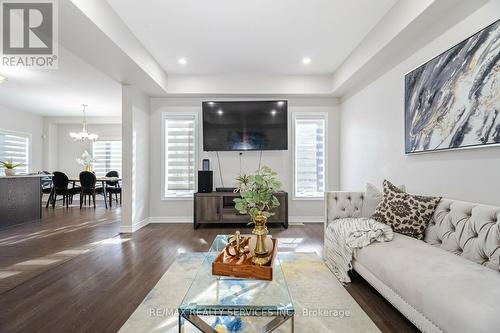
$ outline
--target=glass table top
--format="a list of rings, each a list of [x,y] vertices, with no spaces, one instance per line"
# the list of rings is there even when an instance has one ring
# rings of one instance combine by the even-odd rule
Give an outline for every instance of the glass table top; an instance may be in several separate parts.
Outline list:
[[[180,312],[199,315],[232,315],[263,316],[292,315],[294,310],[286,281],[282,271],[278,256],[276,256],[273,268],[273,281],[268,281],[218,276],[212,275],[212,263],[219,252],[223,250],[227,243],[229,236],[225,235],[218,235],[214,240],[211,247],[207,253],[202,264],[197,273],[179,308]]]

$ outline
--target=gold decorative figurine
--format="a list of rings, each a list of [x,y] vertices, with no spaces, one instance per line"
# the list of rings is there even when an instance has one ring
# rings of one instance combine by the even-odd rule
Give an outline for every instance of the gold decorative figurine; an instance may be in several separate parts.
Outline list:
[[[245,248],[242,237],[241,236],[240,231],[236,231],[235,234],[230,237],[228,241],[229,247],[227,247],[228,255],[232,256],[236,256],[238,258],[243,255],[249,252],[248,248]]]

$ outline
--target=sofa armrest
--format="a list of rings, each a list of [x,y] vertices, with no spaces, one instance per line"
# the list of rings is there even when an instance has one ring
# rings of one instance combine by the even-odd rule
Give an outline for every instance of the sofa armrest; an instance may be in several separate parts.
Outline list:
[[[364,197],[364,192],[331,191],[325,193],[325,228],[333,221],[337,219],[343,218],[356,217],[361,217],[361,210],[363,205]]]

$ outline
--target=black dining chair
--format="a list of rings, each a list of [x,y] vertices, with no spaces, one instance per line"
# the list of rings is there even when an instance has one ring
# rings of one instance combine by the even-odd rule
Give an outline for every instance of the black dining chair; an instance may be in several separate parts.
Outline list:
[[[52,178],[50,175],[51,173],[47,171],[41,171],[37,173],[40,175],[48,175],[45,177],[41,177],[40,180],[40,185],[41,189],[40,194],[40,200],[41,202],[44,194],[48,194],[49,196],[46,207],[48,207],[48,206],[50,202],[52,190]]]
[[[121,206],[122,200],[122,190],[118,181],[106,181],[106,192],[109,196],[109,200],[110,208],[112,205],[112,199],[113,193],[115,196],[115,200],[118,204],[118,194],[119,196],[119,202]],[[110,172],[106,173],[106,177],[114,177],[119,178],[119,173],[116,171],[108,171]]]
[[[78,188],[69,188],[69,179],[66,174],[57,171],[53,173],[52,181],[53,185],[52,196],[52,206],[54,209],[58,194],[63,196],[63,205],[69,206],[70,201],[72,202],[73,196],[78,193]]]
[[[88,202],[90,206],[90,201],[92,198],[94,209],[96,206],[95,202],[96,192],[96,177],[94,173],[87,171],[82,171],[79,176],[80,184],[80,207],[81,209],[84,202],[88,196]]]
[[[106,181],[106,193],[108,194],[109,198],[109,206],[110,208],[113,204],[113,194],[115,195],[115,199],[118,204],[118,195],[120,195],[120,206],[122,203],[122,189],[120,186],[120,182],[116,181]],[[114,177],[119,178],[120,176],[117,171],[108,171],[110,172],[106,173],[106,177]]]
[[[119,178],[119,173],[116,171],[110,171],[106,173],[105,177],[110,177]],[[106,181],[107,186],[119,187],[119,182],[117,181]]]

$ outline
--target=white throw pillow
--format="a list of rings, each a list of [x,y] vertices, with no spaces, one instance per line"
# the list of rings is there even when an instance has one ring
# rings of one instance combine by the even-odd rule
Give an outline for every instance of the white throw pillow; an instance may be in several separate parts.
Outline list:
[[[361,211],[361,217],[370,217],[374,213],[376,208],[383,198],[383,194],[377,187],[370,183],[367,183]],[[406,191],[405,185],[401,185],[397,187],[402,191]]]

